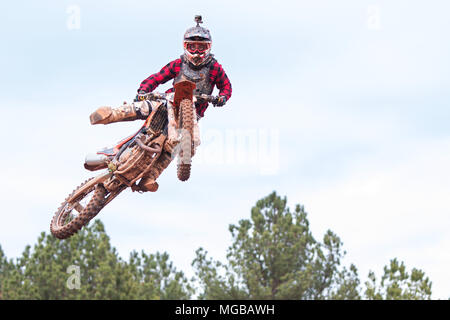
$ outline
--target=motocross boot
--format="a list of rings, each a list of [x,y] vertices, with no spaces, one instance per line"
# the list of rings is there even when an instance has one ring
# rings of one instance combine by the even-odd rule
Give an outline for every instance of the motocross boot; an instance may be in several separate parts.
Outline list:
[[[149,172],[142,178],[137,187],[142,191],[146,191],[155,192],[158,188],[158,184],[156,180],[159,176],[167,167],[170,163],[172,159],[170,154],[167,152],[163,152],[160,157],[156,162],[153,168],[151,168]]]
[[[130,104],[125,103],[121,106],[117,108],[112,108],[107,106],[98,108],[97,110],[90,115],[90,120],[91,124],[106,124],[123,121],[131,121],[139,119],[144,119],[150,114],[151,110],[151,106],[145,100],[140,102],[134,102]]]
[[[139,189],[142,191],[155,192],[157,191],[159,186],[158,183],[151,178],[144,177],[146,178],[142,178],[138,185]]]

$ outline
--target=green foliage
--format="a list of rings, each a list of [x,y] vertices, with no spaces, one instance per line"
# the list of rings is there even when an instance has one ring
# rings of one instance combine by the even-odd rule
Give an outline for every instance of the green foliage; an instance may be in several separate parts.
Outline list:
[[[317,241],[312,235],[306,213],[302,205],[296,205],[292,212],[287,206],[287,200],[274,193],[258,201],[251,211],[251,219],[241,219],[238,224],[229,226],[233,241],[227,252],[227,264],[212,260],[204,249],[198,248],[193,264],[196,277],[198,299],[360,299],[362,294],[359,290],[360,281],[356,267],[352,264],[348,268],[342,265],[342,259],[345,255],[340,238],[328,229],[321,241]],[[0,299],[189,299],[197,292],[181,271],[177,271],[166,253],[151,254],[131,252],[128,262],[123,260],[111,245],[102,223],[98,220],[67,240],[59,240],[50,235],[42,233],[33,247],[27,246],[19,259],[8,261],[0,245]],[[408,273],[404,264],[394,259],[385,268],[379,284],[374,273],[370,272],[363,296],[368,299],[431,299],[431,282],[424,272],[414,268]]]
[[[109,238],[105,232],[103,224],[98,219],[90,226],[85,228],[76,235],[66,240],[59,240],[50,235],[42,233],[33,249],[28,245],[16,263],[8,263],[2,258],[3,254],[0,249],[0,276],[0,286],[3,299],[185,299],[190,297],[192,290],[182,272],[177,272],[171,263],[167,254],[146,255],[143,251],[140,256],[135,251],[131,254],[129,262],[124,261],[119,257],[115,248],[111,247]],[[79,289],[74,278],[76,274],[70,271],[79,268]]]
[[[194,292],[187,280],[184,276],[182,272],[177,272],[173,265],[169,260],[169,255],[166,253],[161,254],[159,253],[148,255],[142,252],[140,256],[135,252],[132,252],[130,256],[130,261],[129,266],[132,270],[131,272],[139,285],[137,289],[137,297],[140,299],[167,299],[172,300],[185,299],[189,299]]]
[[[422,300],[431,299],[432,290],[431,292],[432,283],[423,271],[413,268],[410,274],[406,271],[406,268],[403,262],[399,263],[396,258],[390,261],[390,265],[384,267],[384,273],[378,286],[375,274],[371,270],[369,273],[369,279],[366,283],[365,295],[367,299],[376,300]]]
[[[342,244],[338,236],[329,231],[325,235],[322,243],[316,241],[310,231],[306,213],[301,205],[297,205],[292,213],[286,205],[287,200],[281,198],[274,192],[268,196],[258,201],[251,211],[251,220],[246,219],[239,221],[239,225],[231,225],[229,229],[233,238],[233,244],[228,250],[228,265],[213,261],[207,257],[207,252],[200,248],[193,263],[197,278],[202,287],[202,292],[198,298],[207,299],[359,299],[359,294],[357,288],[359,284],[356,267],[352,265],[349,270],[341,267],[340,262],[345,253],[341,248]]]
[[[5,256],[1,246],[0,247],[0,299],[2,299],[4,290],[3,285],[4,280],[8,278],[10,273],[10,268],[11,268],[10,264],[7,260],[6,256]]]

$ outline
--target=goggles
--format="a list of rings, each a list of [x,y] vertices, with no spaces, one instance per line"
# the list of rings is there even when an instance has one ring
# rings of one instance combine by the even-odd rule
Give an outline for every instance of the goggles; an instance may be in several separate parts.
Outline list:
[[[211,44],[210,42],[202,41],[185,41],[184,46],[185,48],[189,53],[193,54],[197,53],[202,54],[209,50],[211,48]]]

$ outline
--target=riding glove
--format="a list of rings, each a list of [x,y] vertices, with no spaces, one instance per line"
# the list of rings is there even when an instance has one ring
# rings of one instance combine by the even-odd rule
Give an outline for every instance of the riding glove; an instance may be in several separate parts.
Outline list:
[[[219,96],[216,101],[215,106],[218,107],[224,106],[227,100],[225,96]]]
[[[134,100],[134,102],[142,101],[146,99],[142,96],[147,93],[148,92],[146,92],[142,90],[140,90],[136,96]]]

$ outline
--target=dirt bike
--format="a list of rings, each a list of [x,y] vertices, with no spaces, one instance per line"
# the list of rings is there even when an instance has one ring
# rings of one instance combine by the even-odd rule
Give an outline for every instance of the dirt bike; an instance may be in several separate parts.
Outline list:
[[[152,111],[145,121],[142,127],[133,135],[119,142],[115,147],[97,152],[97,158],[90,160],[86,159],[85,168],[93,171],[103,169],[108,169],[99,175],[89,179],[76,188],[66,199],[57,210],[50,224],[51,233],[57,238],[65,239],[76,233],[92,219],[109,203],[123,191],[129,187],[134,191],[142,192],[139,187],[137,182],[145,176],[159,176],[172,160],[174,155],[178,156],[177,176],[181,181],[185,181],[190,177],[191,165],[191,159],[199,142],[199,132],[195,131],[197,120],[194,102],[203,100],[215,104],[218,98],[207,95],[194,96],[195,83],[184,80],[174,85],[175,92],[163,94],[154,92],[141,95],[143,99],[152,102]]]

